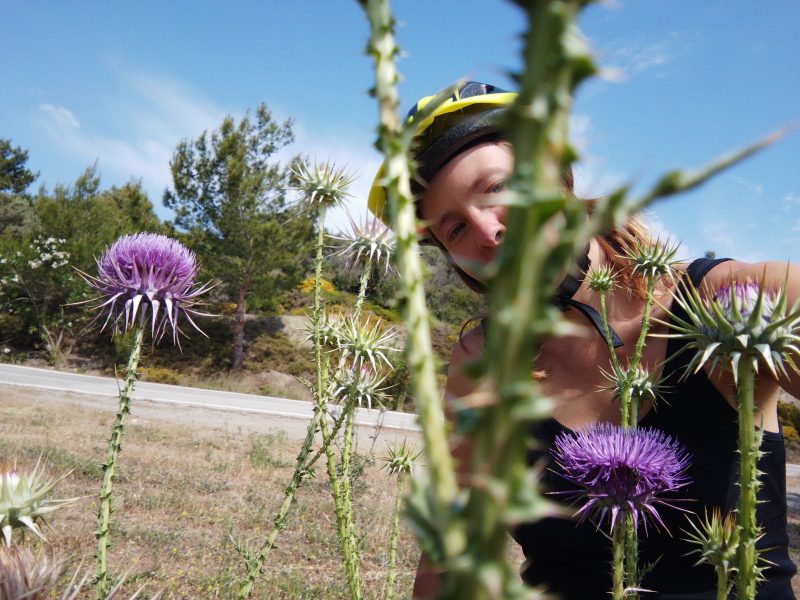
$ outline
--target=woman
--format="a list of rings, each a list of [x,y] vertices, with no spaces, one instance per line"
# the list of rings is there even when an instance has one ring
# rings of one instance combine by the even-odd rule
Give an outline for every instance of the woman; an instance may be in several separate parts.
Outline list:
[[[419,217],[425,225],[425,237],[443,251],[467,285],[482,290],[481,267],[494,259],[505,233],[505,208],[490,199],[502,191],[514,165],[512,151],[499,132],[497,117],[515,96],[491,86],[470,82],[419,125],[415,157],[419,165],[415,190]],[[685,353],[664,367],[666,358],[675,354],[683,342],[652,337],[644,349],[643,366],[662,372],[669,394],[657,410],[646,404],[640,411],[640,425],[658,428],[678,439],[691,454],[690,484],[680,491],[681,507],[701,515],[717,506],[727,515],[736,505],[737,435],[735,394],[731,375],[719,369],[678,380],[691,354]],[[619,423],[619,407],[612,397],[600,368],[609,368],[608,347],[599,330],[598,298],[580,278],[566,277],[555,298],[566,311],[564,317],[585,335],[545,339],[538,350],[535,367],[543,394],[555,400],[552,417],[537,426],[533,434],[548,448],[558,433],[602,422]],[[549,518],[516,528],[512,533],[528,559],[521,575],[527,582],[545,587],[566,599],[606,598],[611,587],[608,539],[590,522],[578,524],[567,519]],[[788,555],[785,488],[785,454],[777,416],[779,389],[800,397],[800,375],[777,380],[762,371],[757,380],[755,421],[763,424],[764,433],[759,468],[763,472],[757,517],[765,532],[758,545],[769,564],[757,598],[770,600],[794,598],[789,581],[796,570]],[[681,539],[688,524],[683,513],[666,508],[661,515],[672,536],[651,533],[640,541],[641,564],[655,563],[642,580],[643,598],[690,599],[714,598],[715,576],[711,566],[694,567],[693,546]],[[626,263],[625,250],[647,239],[646,230],[634,219],[623,228],[592,240],[577,266],[584,273],[589,265],[614,264],[623,274],[622,288],[609,297],[608,320],[617,336],[617,352],[623,366],[632,356],[644,312],[642,286]],[[678,270],[711,291],[733,280],[759,280],[766,273],[766,286],[782,286],[787,271],[784,263],[747,264],[728,260],[700,260]],[[462,397],[472,392],[474,382],[464,375],[461,368],[481,355],[484,339],[483,325],[468,331],[453,348],[446,391],[449,397]],[[415,597],[429,597],[436,589],[436,578],[422,562],[415,587]],[[571,489],[552,462],[544,474],[544,487],[553,491]],[[381,218],[384,202],[383,191],[376,182],[370,195],[370,209]],[[800,270],[791,268],[788,291],[790,305],[800,294]],[[662,305],[670,306],[672,289],[657,289],[656,300]],[[656,308],[654,316],[666,320],[663,310]],[[466,450],[463,446],[455,451],[462,461]],[[571,189],[571,177],[565,177],[565,186]],[[656,326],[651,333],[665,333]]]

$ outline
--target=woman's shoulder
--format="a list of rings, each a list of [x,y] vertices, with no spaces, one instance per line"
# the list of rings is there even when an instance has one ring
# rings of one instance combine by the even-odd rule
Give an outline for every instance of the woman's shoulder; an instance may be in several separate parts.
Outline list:
[[[710,268],[703,278],[703,288],[715,290],[732,282],[763,282],[766,289],[782,287],[786,282],[796,282],[800,277],[800,265],[793,265],[786,261],[768,261],[751,263],[737,260],[727,259],[717,263]],[[685,271],[689,265],[685,263],[679,266],[678,271]]]

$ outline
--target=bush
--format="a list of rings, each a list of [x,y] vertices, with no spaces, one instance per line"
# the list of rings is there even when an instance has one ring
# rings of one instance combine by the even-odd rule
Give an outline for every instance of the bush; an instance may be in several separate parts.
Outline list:
[[[160,383],[172,385],[177,385],[181,384],[181,375],[179,372],[169,368],[159,367],[142,367],[137,371],[141,380],[156,383]]]
[[[800,442],[800,437],[796,428],[790,425],[783,425],[782,428],[784,439],[786,444],[795,444]]]
[[[275,334],[265,333],[256,337],[250,345],[245,363],[249,371],[273,370],[296,376],[312,373],[314,369],[312,354],[309,349],[300,346],[282,334]]]
[[[793,428],[795,432],[800,431],[800,407],[793,403],[779,401],[778,406],[778,415],[780,424],[784,427],[789,426]]]

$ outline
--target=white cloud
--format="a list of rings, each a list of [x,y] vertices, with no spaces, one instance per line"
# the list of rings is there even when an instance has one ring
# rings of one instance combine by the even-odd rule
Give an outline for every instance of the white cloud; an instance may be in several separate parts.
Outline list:
[[[800,206],[800,194],[790,192],[785,195],[781,200],[781,204],[783,208],[784,212],[790,211],[793,207]]]
[[[145,73],[123,74],[119,72],[116,76],[122,84],[116,97],[106,98],[105,106],[115,106],[116,113],[99,115],[101,118],[110,119],[116,124],[117,132],[113,135],[97,133],[91,115],[82,115],[83,127],[73,112],[67,107],[44,104],[39,106],[43,125],[56,145],[73,157],[79,157],[90,163],[97,161],[100,174],[114,181],[124,181],[140,177],[154,204],[159,205],[161,193],[171,182],[169,162],[176,145],[182,138],[198,136],[203,130],[217,125],[225,115],[224,111],[184,84],[159,75]]]
[[[649,210],[645,210],[639,215],[649,230],[651,237],[670,244],[671,245],[680,244],[676,256],[676,260],[681,261],[688,261],[704,255],[705,250],[701,251],[683,242],[680,237],[666,227],[657,214]]]
[[[100,127],[91,121],[93,115],[82,115],[84,128],[69,108],[47,104],[40,105],[42,124],[54,142],[70,155],[84,159],[87,165],[97,160],[100,174],[114,182],[140,178],[153,203],[158,207],[164,189],[172,185],[169,163],[177,143],[183,139],[195,138],[206,130],[216,129],[228,112],[183,82],[162,74],[129,71],[118,69],[113,72],[120,84],[118,97],[108,98],[105,105],[116,107],[112,119],[118,125],[115,134],[93,133]],[[328,228],[344,228],[347,223],[347,212],[358,218],[365,214],[368,192],[381,160],[368,139],[372,132],[342,132],[323,134],[309,131],[301,121],[294,124],[295,142],[278,152],[275,159],[284,163],[300,153],[322,161],[330,160],[341,166],[347,166],[349,171],[358,177],[351,189],[353,196],[346,210],[333,211],[328,220]],[[285,117],[272,113],[280,121]]]
[[[763,194],[763,187],[761,184],[737,175],[732,174],[728,174],[724,176],[734,182],[748,191],[752,193],[760,195]]]
[[[63,127],[69,129],[80,129],[80,124],[72,112],[68,108],[53,105],[53,104],[46,103],[40,105],[39,108],[42,112],[48,115],[54,122]]]
[[[673,39],[651,43],[636,41],[632,42],[627,38],[625,41],[617,40],[598,50],[598,61],[601,65],[600,76],[604,80],[612,82],[620,82],[628,80],[646,72],[662,66],[674,60]]]

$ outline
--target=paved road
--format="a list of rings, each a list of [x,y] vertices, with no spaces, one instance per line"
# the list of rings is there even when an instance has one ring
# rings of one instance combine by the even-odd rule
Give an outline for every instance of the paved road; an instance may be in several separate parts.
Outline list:
[[[312,402],[272,397],[143,382],[137,382],[133,395],[133,399],[194,406],[225,411],[265,414],[307,420],[313,415]],[[112,378],[61,372],[52,370],[4,364],[0,364],[0,384],[73,392],[105,397],[118,395],[118,381]],[[356,425],[410,431],[419,431],[415,415],[390,411],[357,409]]]

